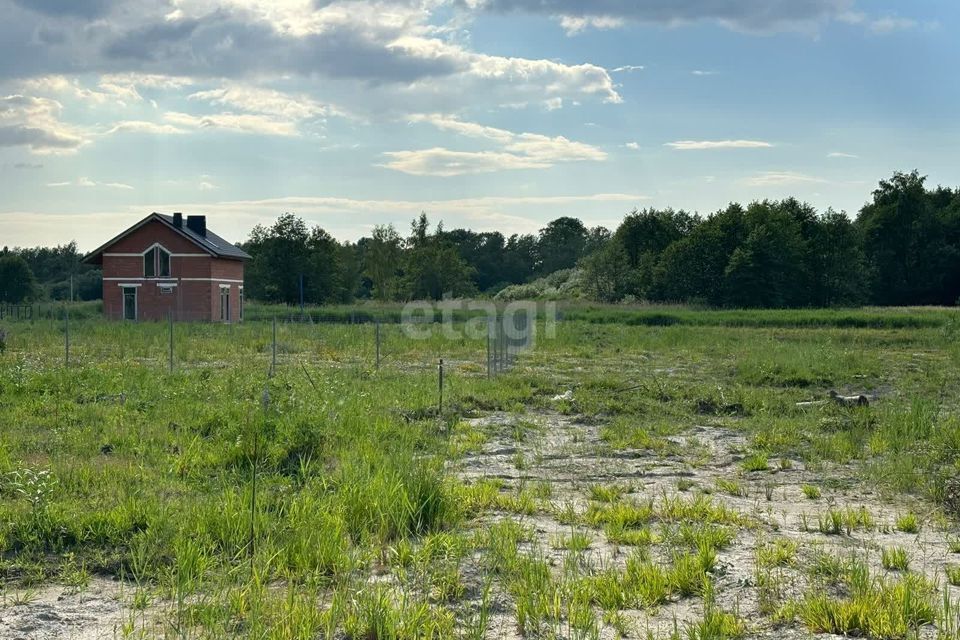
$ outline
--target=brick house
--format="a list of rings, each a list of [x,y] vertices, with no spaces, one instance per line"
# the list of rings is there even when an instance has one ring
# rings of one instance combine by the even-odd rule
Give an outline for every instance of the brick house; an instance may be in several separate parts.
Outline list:
[[[105,318],[114,319],[139,320],[165,320],[171,312],[176,320],[233,322],[243,320],[244,263],[251,256],[207,229],[205,216],[153,213],[86,256],[83,261],[101,266],[103,273],[103,306]]]

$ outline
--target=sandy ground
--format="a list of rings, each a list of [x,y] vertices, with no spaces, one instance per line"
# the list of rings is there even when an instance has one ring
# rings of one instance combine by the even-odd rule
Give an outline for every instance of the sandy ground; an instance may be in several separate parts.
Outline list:
[[[797,460],[781,465],[778,460],[770,460],[771,471],[746,473],[739,466],[747,444],[740,434],[720,426],[694,425],[672,440],[671,454],[639,450],[613,450],[600,439],[601,425],[580,423],[574,417],[552,412],[520,415],[495,413],[470,421],[488,435],[481,450],[456,463],[456,473],[468,483],[487,477],[501,479],[505,493],[538,483],[550,484],[552,505],[572,505],[580,513],[588,507],[591,484],[617,485],[629,488],[628,500],[677,495],[679,480],[692,484],[683,494],[686,499],[703,490],[752,519],[757,526],[740,528],[733,543],[719,554],[713,577],[718,605],[748,621],[748,638],[778,639],[829,638],[833,636],[811,634],[799,625],[776,627],[759,613],[755,571],[756,546],[777,536],[798,541],[797,566],[783,570],[785,597],[799,597],[808,587],[802,567],[823,551],[866,559],[877,574],[883,575],[879,554],[884,547],[899,546],[909,550],[911,571],[922,572],[944,584],[944,565],[960,562],[960,557],[949,554],[946,530],[926,519],[918,534],[898,533],[892,525],[898,515],[911,510],[922,516],[931,512],[925,505],[900,498],[893,505],[861,482],[852,466],[810,471]],[[124,637],[125,631],[134,637],[152,637],[140,613],[133,617],[127,604],[134,590],[116,581],[95,577],[81,593],[54,585],[27,592],[7,592],[0,602],[0,640],[68,639],[91,640]],[[678,599],[656,609],[624,611],[635,637],[667,637],[674,627],[702,617],[701,598]],[[574,530],[543,509],[528,517],[506,512],[485,515],[478,526],[509,517],[534,528],[535,540],[527,546],[541,550],[560,566],[566,551],[554,549],[555,539]],[[817,532],[817,514],[832,508],[867,508],[876,526],[841,536]],[[592,566],[623,567],[632,549],[609,543],[602,531],[575,527],[594,538],[584,557]],[[519,638],[512,604],[505,593],[494,590],[487,638]],[[736,479],[746,489],[745,496],[729,496],[715,489],[717,479]],[[478,594],[481,580],[476,561],[464,570],[470,593]],[[801,488],[805,483],[819,486],[824,494],[817,500],[806,499]],[[536,425],[517,437],[516,421]],[[614,639],[614,629],[604,625],[600,638]],[[936,638],[933,627],[922,630],[922,638]],[[954,598],[960,598],[960,590],[947,586]],[[653,555],[667,561],[655,545]]]
[[[50,586],[7,593],[0,604],[0,640],[66,639],[75,640],[104,640],[122,636],[122,626],[129,618],[124,612],[124,590],[119,582],[101,578],[93,578],[87,588],[79,592],[60,586]]]
[[[922,516],[931,511],[927,506],[901,497],[892,505],[860,481],[851,466],[809,472],[797,459],[783,465],[770,459],[770,471],[746,473],[739,466],[747,444],[740,434],[719,426],[695,425],[673,440],[675,453],[660,455],[651,451],[613,450],[600,440],[600,425],[578,423],[575,417],[548,412],[532,415],[493,414],[473,420],[473,425],[489,434],[482,451],[467,456],[457,471],[466,482],[495,477],[504,483],[503,491],[515,491],[532,483],[550,483],[553,505],[571,504],[581,513],[588,506],[590,484],[629,486],[628,500],[677,495],[679,479],[694,484],[681,495],[687,498],[702,490],[754,520],[757,526],[741,528],[731,546],[720,552],[713,575],[718,605],[725,610],[738,612],[748,623],[748,638],[831,638],[826,634],[814,635],[798,625],[776,627],[759,613],[754,559],[758,545],[775,538],[787,538],[799,542],[796,567],[783,570],[785,597],[800,597],[808,587],[803,569],[821,551],[864,559],[879,576],[884,574],[880,559],[882,547],[904,547],[910,555],[910,571],[922,572],[944,585],[944,566],[959,559],[948,552],[947,532],[925,520],[919,534],[901,533],[893,526],[897,516],[911,510]],[[677,600],[655,610],[625,611],[637,636],[645,637],[648,631],[666,638],[677,623],[682,631],[685,622],[698,620],[702,614],[702,601],[698,598]],[[533,526],[536,538],[532,545],[560,564],[566,551],[553,549],[552,541],[573,529],[541,511],[531,517],[501,512],[488,517],[488,521],[509,518]],[[817,515],[831,508],[867,508],[876,525],[868,530],[854,530],[850,536],[824,535],[817,530]],[[594,537],[586,556],[593,566],[623,567],[631,549],[608,543],[602,531],[576,527]],[[518,637],[509,602],[500,602],[488,638]],[[715,489],[719,478],[736,479],[747,490],[744,496],[730,496]],[[519,419],[540,425],[517,440],[513,425]],[[820,487],[823,493],[818,500],[808,499],[800,488],[807,483]],[[921,637],[934,638],[937,632],[931,627],[921,631]],[[603,627],[601,637],[614,638],[613,628]],[[948,586],[953,597],[960,597],[960,590]],[[516,468],[521,455],[525,463]]]

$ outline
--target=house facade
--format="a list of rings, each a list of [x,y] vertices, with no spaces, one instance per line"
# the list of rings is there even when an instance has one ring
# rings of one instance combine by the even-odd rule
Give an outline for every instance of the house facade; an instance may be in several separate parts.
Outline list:
[[[234,322],[243,320],[244,262],[250,258],[246,253],[207,229],[205,216],[185,216],[177,212],[171,216],[153,213],[86,256],[83,261],[101,266],[103,273],[103,307],[106,318],[121,320],[166,320],[172,313],[174,320]]]

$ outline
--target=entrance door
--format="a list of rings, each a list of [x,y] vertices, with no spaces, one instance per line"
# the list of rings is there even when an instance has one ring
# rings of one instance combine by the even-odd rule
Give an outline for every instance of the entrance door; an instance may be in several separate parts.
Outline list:
[[[123,319],[135,321],[137,320],[137,288],[133,287],[123,287]]]
[[[230,322],[230,290],[226,287],[220,287],[220,319],[224,322]]]

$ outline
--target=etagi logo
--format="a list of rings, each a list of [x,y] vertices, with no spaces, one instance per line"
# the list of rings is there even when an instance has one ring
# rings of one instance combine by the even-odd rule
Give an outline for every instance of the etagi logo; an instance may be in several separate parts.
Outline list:
[[[533,347],[542,328],[542,338],[551,339],[556,338],[557,306],[556,302],[514,301],[500,307],[493,302],[485,301],[445,300],[437,302],[424,301],[407,303],[402,309],[401,320],[402,332],[411,339],[429,339],[438,328],[444,337],[453,340],[466,338],[478,340],[500,336],[516,346]]]

